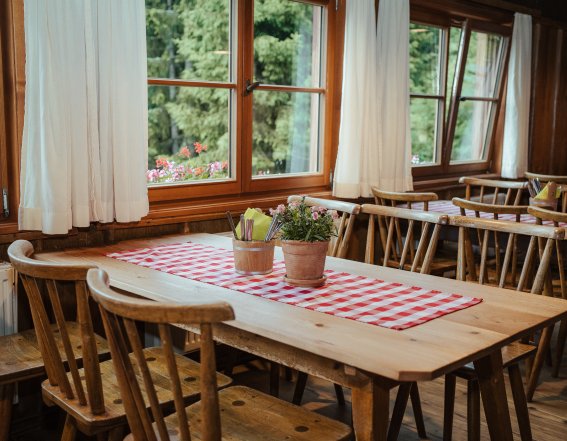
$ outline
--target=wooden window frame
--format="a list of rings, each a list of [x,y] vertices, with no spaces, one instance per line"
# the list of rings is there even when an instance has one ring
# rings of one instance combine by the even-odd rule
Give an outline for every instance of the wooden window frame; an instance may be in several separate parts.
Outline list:
[[[446,85],[454,88],[450,94],[446,87],[444,107],[448,110],[447,117],[443,116],[443,129],[439,162],[435,164],[413,165],[412,172],[415,182],[431,180],[441,176],[458,176],[462,175],[495,172],[493,165],[493,159],[495,155],[497,127],[500,121],[500,113],[502,108],[510,48],[511,26],[511,16],[507,14],[487,14],[481,21],[474,9],[465,8],[460,12],[458,6],[444,11],[439,10],[442,4],[434,0],[431,4],[418,0],[412,0],[410,16],[411,22],[441,27],[445,29],[445,77],[443,82],[447,83],[450,39],[450,27],[461,27],[463,37],[460,43],[453,85]],[[494,33],[504,36],[504,50],[498,80],[496,98],[492,101],[496,103],[490,122],[486,155],[485,160],[474,160],[451,163],[451,156],[457,119],[469,43],[472,31]]]
[[[2,189],[7,189],[8,208],[0,203],[0,234],[17,232],[17,208],[19,201],[20,145],[21,147],[24,109],[25,75],[25,67],[23,5],[23,0],[16,0],[7,2],[0,2],[0,198],[2,198]],[[9,216],[5,217],[2,212],[6,207],[9,211]]]
[[[205,198],[248,198],[252,195],[262,195],[267,193],[296,191],[322,191],[329,190],[331,182],[331,170],[338,140],[333,131],[333,122],[338,120],[341,108],[335,104],[338,87],[335,82],[335,78],[340,78],[336,71],[338,44],[339,38],[336,33],[341,32],[340,16],[345,17],[335,7],[335,3],[327,0],[289,0],[323,7],[326,21],[325,65],[320,68],[326,72],[324,82],[320,88],[310,88],[261,84],[255,89],[259,91],[273,91],[319,93],[322,98],[321,104],[319,145],[321,150],[321,163],[319,172],[286,176],[252,177],[252,143],[253,93],[246,95],[246,80],[253,81],[254,0],[239,0],[237,4],[236,31],[237,36],[236,67],[232,81],[221,82],[149,79],[148,85],[173,85],[195,87],[219,87],[233,90],[235,94],[235,145],[231,151],[235,151],[236,166],[230,164],[234,175],[229,179],[194,182],[183,181],[178,183],[152,185],[148,186],[150,204],[155,208],[164,203],[179,204],[199,204]]]

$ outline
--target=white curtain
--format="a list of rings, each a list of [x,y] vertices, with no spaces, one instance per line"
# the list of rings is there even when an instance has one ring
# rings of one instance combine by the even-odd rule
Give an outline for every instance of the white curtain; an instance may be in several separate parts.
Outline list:
[[[409,77],[409,30],[410,24],[409,15],[410,9],[409,0],[380,0],[378,16],[378,58],[379,76],[381,87],[379,100],[381,113],[379,119],[382,126],[379,163],[380,167],[379,180],[377,186],[383,190],[392,191],[406,191],[414,189],[411,170],[411,143]]]
[[[19,221],[21,230],[40,230],[47,234],[63,234],[73,227],[86,227],[91,222],[127,222],[136,221],[149,212],[145,172],[147,168],[147,107],[145,13],[144,0],[102,0],[82,1],[60,0],[25,0],[26,80],[26,95],[21,167],[21,191]]]
[[[377,182],[378,171],[378,108],[376,98],[378,84],[377,79],[377,63],[376,24],[374,0],[346,1],[345,47],[344,53],[341,116],[339,142],[334,181],[334,196],[346,198],[357,198],[362,194],[369,195],[370,187]],[[373,167],[366,167],[365,163],[373,162]]]
[[[516,13],[514,23],[508,72],[507,83],[506,108],[503,146],[502,169],[502,177],[509,178],[515,178],[522,177],[527,170],[528,163],[529,124],[530,102],[531,73],[532,31],[532,16]]]
[[[347,1],[340,137],[334,184],[334,196],[347,198],[370,197],[372,185],[389,191],[406,191],[412,189],[411,162],[411,135],[409,121],[409,0],[381,0],[379,4],[377,30],[375,23],[374,0],[369,0]]]

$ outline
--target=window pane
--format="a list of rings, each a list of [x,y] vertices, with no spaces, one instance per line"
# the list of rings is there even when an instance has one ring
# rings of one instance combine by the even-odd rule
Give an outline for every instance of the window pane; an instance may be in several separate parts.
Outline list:
[[[281,85],[291,85],[301,87],[319,87],[321,80],[320,76],[322,55],[321,47],[322,29],[322,7],[292,1],[280,0],[256,0],[254,4],[254,70],[255,80],[263,83]]]
[[[410,103],[410,112],[412,143],[412,164],[416,165],[421,164],[435,163],[437,154],[438,112],[440,101],[436,99],[430,99],[418,98],[412,97]]]
[[[254,94],[253,117],[253,145],[252,172],[254,176],[261,176],[279,174],[315,172],[319,170],[319,134],[320,100],[319,94],[264,91],[256,90]]]
[[[461,96],[472,97],[481,97],[494,98],[497,94],[497,82],[499,75],[503,52],[503,45],[504,39],[501,35],[490,34],[472,31],[471,34],[468,53],[465,68],[464,78]]]
[[[480,160],[486,158],[486,153],[487,136],[489,131],[495,106],[493,102],[467,100],[460,103],[451,157],[451,161],[463,161]]]
[[[443,30],[439,28],[425,25],[410,23],[410,93],[431,94],[436,95],[440,93],[441,42]]]
[[[189,180],[218,179],[230,176],[229,160],[230,156],[230,117],[231,90],[225,89],[162,86],[150,86],[148,91],[149,99],[149,139],[148,162],[148,183],[166,183]]]
[[[148,76],[158,78],[218,81],[230,81],[229,73],[231,47],[230,10],[230,0],[146,0],[146,22],[148,65]]]

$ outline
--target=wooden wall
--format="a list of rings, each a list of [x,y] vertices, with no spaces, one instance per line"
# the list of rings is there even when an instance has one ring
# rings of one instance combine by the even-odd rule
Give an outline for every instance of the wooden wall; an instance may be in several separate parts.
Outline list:
[[[531,104],[530,150],[529,171],[560,175],[567,175],[567,27],[541,19],[535,23],[533,33],[533,58]]]

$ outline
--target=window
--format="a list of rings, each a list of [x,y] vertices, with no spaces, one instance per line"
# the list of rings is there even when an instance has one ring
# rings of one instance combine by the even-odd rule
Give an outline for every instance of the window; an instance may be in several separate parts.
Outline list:
[[[23,124],[23,116],[24,98],[23,93],[25,81],[24,75],[25,67],[23,27],[23,2],[0,2],[0,234],[13,232],[17,230],[17,209],[19,194],[19,149],[21,145],[21,136]]]
[[[445,79],[446,53],[445,49],[446,31],[442,28],[433,26],[411,23],[410,32],[410,117],[412,132],[412,163],[418,165],[439,163],[443,128],[443,119],[445,103]]]
[[[457,119],[450,162],[486,160],[488,149],[491,138],[491,130],[498,101],[500,69],[504,58],[504,39],[501,35],[472,31],[470,36],[462,86],[457,110]]]
[[[414,176],[430,176],[446,173],[489,170],[496,121],[502,97],[503,70],[507,54],[510,29],[496,24],[475,21],[468,18],[457,20],[453,17],[428,18],[423,20],[415,13],[410,28],[410,115],[412,138],[412,162],[414,166]]]
[[[153,193],[167,194],[163,187],[176,186],[175,196],[170,190],[167,197],[180,198],[220,194],[226,195],[260,191],[328,185],[330,165],[326,153],[331,147],[331,140],[324,136],[327,105],[329,90],[326,79],[327,61],[330,46],[327,41],[329,14],[335,12],[322,1],[302,2],[285,0],[146,0],[148,67],[148,93],[149,143],[147,180]]]

